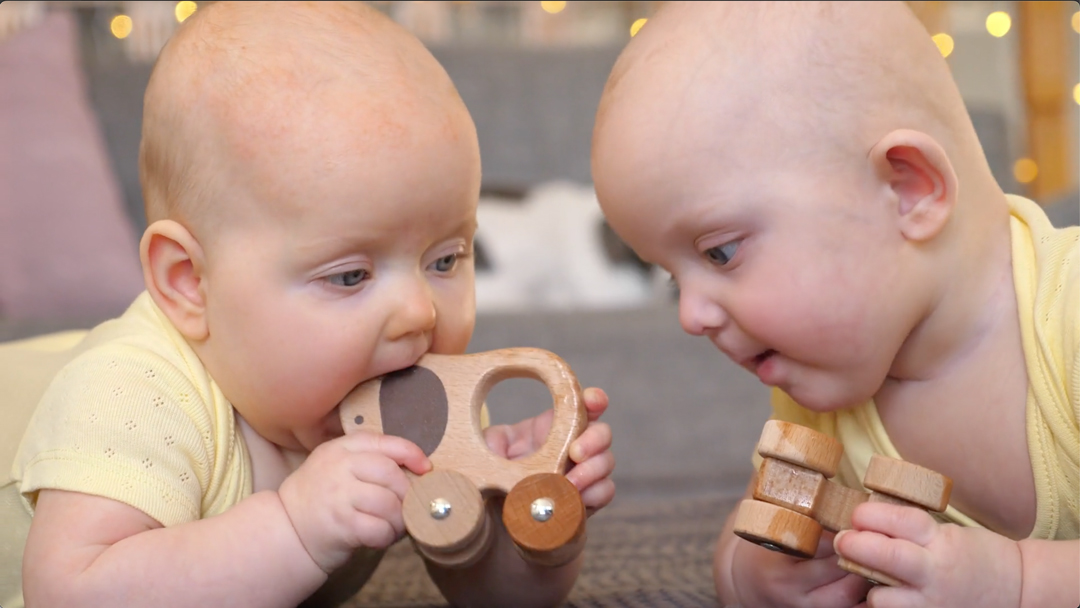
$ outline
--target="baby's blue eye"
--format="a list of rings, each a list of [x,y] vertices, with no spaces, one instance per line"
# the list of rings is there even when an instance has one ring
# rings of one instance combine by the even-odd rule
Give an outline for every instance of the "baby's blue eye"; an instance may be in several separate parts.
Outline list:
[[[357,285],[368,277],[368,272],[363,269],[349,271],[328,276],[327,279],[331,284],[344,287],[352,287]]]
[[[458,257],[458,254],[454,253],[438,259],[432,265],[433,269],[438,272],[449,272],[455,268]]]
[[[727,264],[735,255],[741,240],[738,240],[705,250],[705,255],[712,261],[722,266]]]

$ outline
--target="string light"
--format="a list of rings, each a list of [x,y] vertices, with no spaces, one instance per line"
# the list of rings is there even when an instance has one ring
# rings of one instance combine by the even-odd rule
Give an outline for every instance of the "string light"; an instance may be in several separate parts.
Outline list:
[[[1000,38],[1006,35],[1011,28],[1011,18],[1005,11],[997,11],[990,14],[986,20],[986,29],[992,36]]]
[[[955,44],[952,37],[945,33],[939,33],[931,37],[937,46],[943,57],[948,57],[953,52]]]
[[[119,39],[124,39],[131,33],[133,24],[131,19],[129,16],[121,14],[114,16],[110,23],[110,29],[112,34]]]
[[[1021,158],[1015,162],[1013,169],[1014,175],[1017,181],[1023,184],[1032,183],[1038,175],[1038,167],[1034,160],[1027,158]]]
[[[197,10],[197,6],[196,2],[189,0],[184,0],[177,3],[175,9],[175,15],[178,22],[182,23]]]
[[[561,12],[566,6],[566,1],[557,1],[545,0],[540,3],[543,10],[550,14],[555,14]]]
[[[630,28],[630,33],[631,37],[635,36],[645,24],[647,22],[647,18],[639,18],[633,22]]]

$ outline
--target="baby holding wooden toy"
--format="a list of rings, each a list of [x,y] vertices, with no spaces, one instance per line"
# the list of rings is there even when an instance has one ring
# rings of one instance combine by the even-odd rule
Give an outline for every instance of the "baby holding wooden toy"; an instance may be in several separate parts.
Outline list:
[[[474,322],[474,271],[471,256],[480,181],[480,160],[475,126],[447,74],[417,39],[364,3],[221,3],[205,6],[181,26],[157,60],[146,92],[140,166],[149,223],[139,246],[146,288],[124,315],[89,331],[43,337],[0,347],[5,408],[23,408],[10,418],[28,422],[18,452],[4,453],[14,472],[1,488],[0,604],[47,606],[294,606],[302,602],[338,603],[367,581],[383,550],[404,534],[401,500],[410,485],[403,468],[421,475],[432,467],[421,448],[399,437],[365,432],[343,433],[336,406],[360,382],[413,365],[424,353],[461,354],[469,344]],[[467,569],[428,568],[446,598],[459,605],[547,606],[565,599],[580,569],[580,559],[553,569],[525,563],[509,543],[496,541],[491,553]],[[584,391],[589,426],[571,445],[569,478],[591,511],[609,504],[614,494],[610,428],[598,420],[608,403],[602,390]],[[485,440],[495,453],[512,459],[528,454],[543,442],[551,423],[550,412],[517,424],[486,427]]]
[[[1080,228],[1055,230],[1038,204],[1002,192],[990,170],[947,64],[920,23],[903,3],[724,3],[667,3],[624,50],[606,85],[594,131],[593,174],[601,206],[613,228],[641,257],[670,271],[678,286],[680,319],[686,332],[702,336],[773,389],[773,416],[835,436],[845,447],[837,480],[858,490],[872,454],[902,458],[953,479],[951,505],[939,520],[916,508],[869,502],[854,508],[851,530],[824,536],[813,559],[799,560],[736,538],[730,517],[715,550],[715,578],[721,602],[751,607],[947,606],[1070,607],[1079,604],[1080,388]],[[876,586],[837,567],[837,555],[891,576],[900,586]]]

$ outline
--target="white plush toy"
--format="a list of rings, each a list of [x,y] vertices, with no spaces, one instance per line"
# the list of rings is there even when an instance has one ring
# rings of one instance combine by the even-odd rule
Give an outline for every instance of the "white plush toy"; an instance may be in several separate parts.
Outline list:
[[[476,278],[477,308],[479,312],[621,308],[643,305],[664,297],[666,293],[656,289],[645,272],[629,264],[616,264],[607,256],[602,237],[603,216],[592,188],[567,182],[552,182],[535,187],[521,202],[482,198],[479,203],[477,241],[491,266],[487,271],[478,269]]]

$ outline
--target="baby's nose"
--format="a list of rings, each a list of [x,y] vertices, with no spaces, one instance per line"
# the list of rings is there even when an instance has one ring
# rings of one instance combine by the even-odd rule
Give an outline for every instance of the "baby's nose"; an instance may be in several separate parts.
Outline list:
[[[682,289],[679,296],[679,314],[682,327],[686,333],[696,336],[704,335],[711,330],[719,329],[727,319],[724,309],[712,299],[691,289]]]
[[[436,312],[430,287],[426,283],[416,282],[402,292],[394,304],[394,309],[387,327],[387,337],[392,340],[396,340],[417,334],[429,332],[434,329],[436,321]]]

